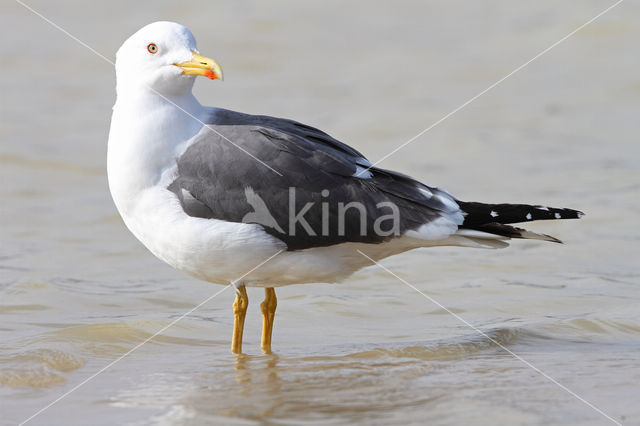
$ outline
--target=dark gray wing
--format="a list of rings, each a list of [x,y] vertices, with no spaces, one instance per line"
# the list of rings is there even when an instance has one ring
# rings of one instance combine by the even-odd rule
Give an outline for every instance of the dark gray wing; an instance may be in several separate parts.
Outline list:
[[[255,116],[224,110],[215,110],[208,122],[215,131],[203,129],[177,162],[178,170],[177,178],[169,187],[179,198],[186,213],[192,216],[236,222],[258,223],[270,234],[286,243],[289,251],[349,242],[380,243],[445,215],[457,212],[458,207],[449,195],[435,188],[428,187],[404,175],[374,167],[362,177],[355,177],[356,172],[369,164],[362,154],[321,131],[294,121],[263,116]],[[279,172],[282,176],[255,160],[252,156]],[[234,143],[227,142],[220,134]],[[394,217],[394,205],[398,214]]]
[[[207,123],[217,125],[229,125],[240,126],[247,125],[258,126],[278,130],[284,133],[313,142],[318,142],[320,148],[325,146],[344,153],[351,157],[364,159],[363,155],[353,148],[337,140],[321,130],[293,120],[268,116],[247,114],[220,108],[210,108],[211,114]]]

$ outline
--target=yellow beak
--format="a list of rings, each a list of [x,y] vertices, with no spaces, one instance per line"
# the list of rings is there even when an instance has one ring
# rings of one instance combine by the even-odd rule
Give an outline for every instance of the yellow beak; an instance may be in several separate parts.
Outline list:
[[[182,69],[184,75],[202,75],[212,79],[218,79],[223,80],[223,73],[221,67],[217,62],[210,58],[202,56],[194,52],[192,61],[175,64],[174,65]]]

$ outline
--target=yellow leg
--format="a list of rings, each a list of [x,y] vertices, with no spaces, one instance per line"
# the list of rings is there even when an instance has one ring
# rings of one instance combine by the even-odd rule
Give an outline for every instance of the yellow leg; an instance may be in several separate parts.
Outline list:
[[[261,344],[262,351],[266,354],[271,354],[271,340],[274,320],[277,304],[277,300],[275,290],[272,288],[265,288],[265,299],[260,305],[263,316],[263,324]]]
[[[234,320],[234,324],[231,348],[231,352],[235,354],[240,354],[242,351],[242,341],[245,318],[248,305],[248,299],[245,286],[243,285],[238,288],[235,300],[233,304]]]

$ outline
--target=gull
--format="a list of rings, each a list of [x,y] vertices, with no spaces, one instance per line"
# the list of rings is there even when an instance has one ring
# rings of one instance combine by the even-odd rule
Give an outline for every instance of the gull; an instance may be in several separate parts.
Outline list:
[[[116,54],[116,97],[109,134],[107,159],[109,186],[115,204],[127,228],[158,258],[189,275],[211,283],[233,285],[236,291],[231,352],[241,354],[244,323],[248,302],[246,287],[264,287],[262,351],[271,354],[271,339],[277,301],[274,287],[305,283],[338,283],[369,263],[416,248],[439,246],[503,248],[512,237],[560,242],[557,238],[514,227],[509,224],[538,220],[579,218],[583,214],[576,210],[524,204],[492,204],[460,201],[444,190],[424,184],[407,175],[374,166],[360,152],[316,128],[292,120],[237,112],[222,108],[202,106],[191,92],[196,76],[222,81],[223,73],[219,63],[199,54],[194,36],[185,26],[170,22],[156,22],[142,28],[126,40]]]

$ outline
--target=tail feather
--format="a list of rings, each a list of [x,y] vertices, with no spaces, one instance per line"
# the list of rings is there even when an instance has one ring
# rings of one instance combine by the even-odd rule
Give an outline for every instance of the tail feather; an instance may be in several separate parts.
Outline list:
[[[585,214],[579,211],[566,208],[555,208],[537,205],[513,204],[487,204],[475,202],[466,202],[456,201],[465,214],[465,218],[461,228],[470,229],[511,238],[535,239],[560,243],[559,239],[545,234],[541,234],[508,225],[514,223],[528,222],[538,220],[573,219],[580,218]]]
[[[534,239],[558,243],[562,243],[562,241],[552,236],[546,234],[536,233],[525,229],[503,224],[497,223],[488,223],[490,224],[478,225],[471,229],[477,230],[488,233],[502,236],[510,238],[529,239]]]

